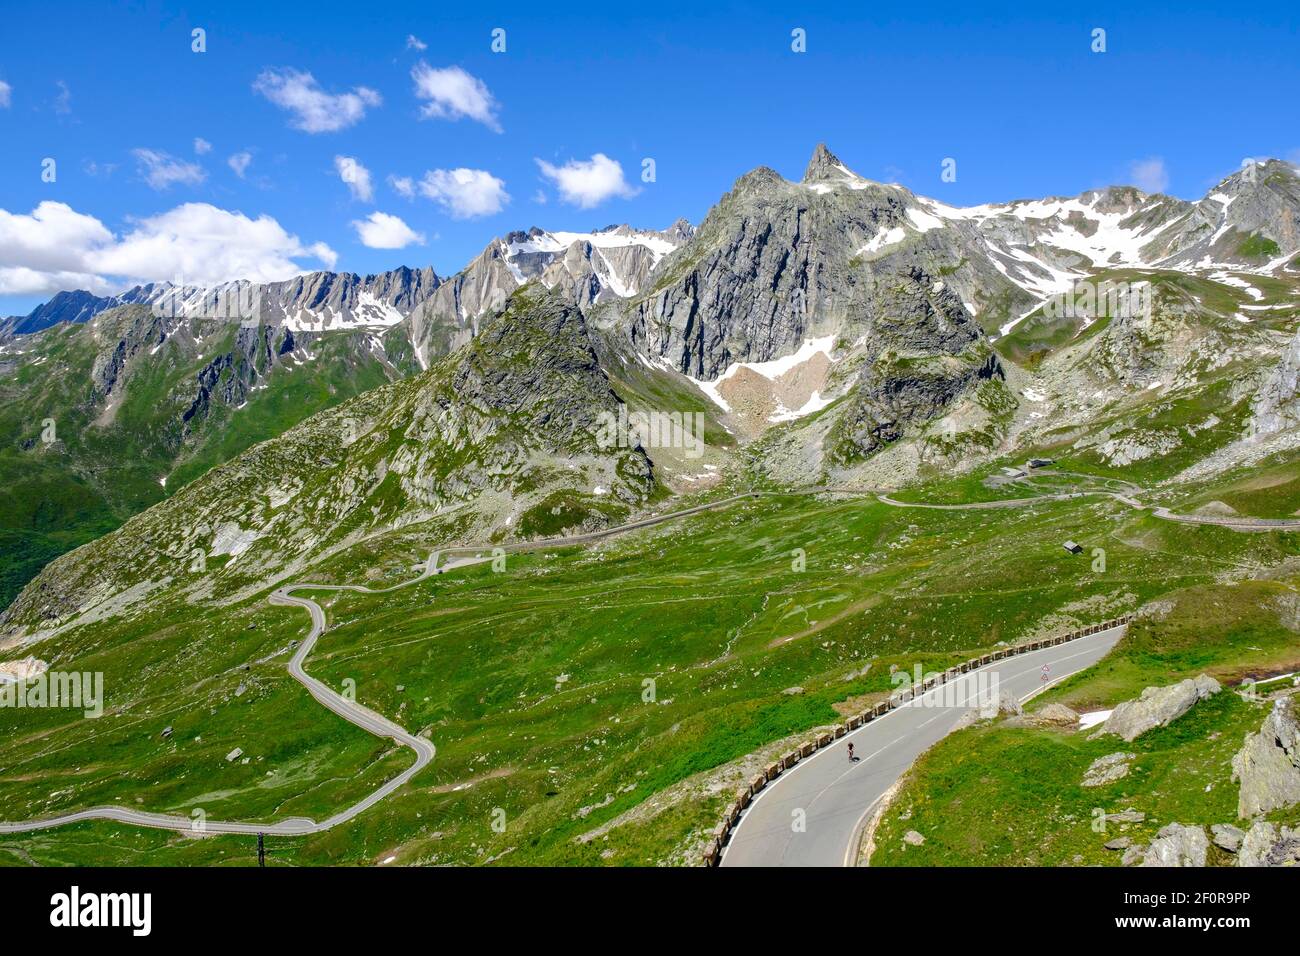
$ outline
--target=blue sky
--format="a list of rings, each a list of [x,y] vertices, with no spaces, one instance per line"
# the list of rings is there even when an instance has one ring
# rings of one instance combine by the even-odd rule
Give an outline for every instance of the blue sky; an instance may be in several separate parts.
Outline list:
[[[1115,182],[1136,182],[1196,198],[1248,156],[1300,157],[1300,15],[1295,4],[1239,4],[1218,13],[1208,5],[1051,4],[1051,12],[1031,12],[1022,4],[846,4],[805,13],[800,4],[459,4],[197,3],[63,4],[8,1],[0,20],[0,315],[23,313],[62,285],[98,283],[97,292],[135,278],[213,278],[325,267],[367,273],[405,264],[454,273],[497,235],[527,226],[579,230],[623,222],[662,229],[680,215],[697,223],[739,175],[760,164],[796,179],[820,139],[857,172],[960,205],[1086,190]],[[371,184],[340,179],[338,156],[367,169]],[[207,52],[192,53],[191,29],[205,29]],[[956,159],[957,181],[941,182],[941,162]],[[1106,30],[1106,53],[1091,52],[1093,29]],[[791,51],[794,28],[806,30],[806,53]],[[493,29],[505,29],[505,53],[491,51]],[[655,160],[655,182],[641,182],[643,159]],[[41,180],[46,158],[56,160],[54,182]],[[426,97],[416,96],[416,75],[427,78]],[[409,178],[408,199],[389,183]],[[473,170],[467,187],[453,171]]]

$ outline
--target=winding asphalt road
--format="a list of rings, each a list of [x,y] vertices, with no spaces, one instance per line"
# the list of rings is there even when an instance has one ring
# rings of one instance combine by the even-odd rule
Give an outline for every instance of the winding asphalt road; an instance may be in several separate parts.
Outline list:
[[[428,739],[414,735],[378,713],[345,698],[305,672],[303,665],[326,626],[324,611],[313,600],[292,596],[296,590],[324,590],[379,594],[404,588],[451,569],[490,560],[481,553],[499,546],[483,545],[433,550],[419,576],[384,589],[371,589],[362,585],[288,584],[275,589],[269,597],[271,604],[304,608],[311,616],[312,628],[289,662],[288,671],[323,706],[354,725],[413,749],[417,758],[411,766],[356,803],[321,822],[300,816],[270,824],[205,820],[201,832],[220,833],[298,835],[322,832],[354,818],[405,784],[434,758],[437,750]],[[501,546],[504,551],[515,553],[584,544],[762,496],[811,495],[830,493],[871,494],[863,489],[820,487],[788,491],[752,491],[661,515],[655,515],[601,531]],[[117,806],[101,806],[65,814],[17,822],[0,822],[0,833],[28,832],[94,819],[105,819],[147,827],[186,832],[201,830],[190,817],[145,812]],[[948,505],[905,502],[877,494],[880,502],[894,507],[951,510],[980,510],[1027,506],[1046,500],[1063,500],[1092,495],[1107,495],[1141,511],[1146,507],[1131,496],[1099,489],[1022,498]],[[1300,529],[1300,520],[1181,515],[1156,507],[1152,512],[1156,517],[1179,522],[1218,525],[1244,531]],[[751,823],[743,839],[738,829],[724,856],[724,865],[742,865],[747,858],[774,863],[770,856],[761,858],[758,851],[743,849],[761,825]],[[915,731],[914,744],[927,740],[934,730],[945,726],[943,720],[923,721]],[[452,552],[466,555],[438,566],[440,556]],[[800,851],[782,850],[780,859],[800,859]],[[881,725],[878,720],[854,733],[859,735]],[[1016,661],[1052,653],[1047,650],[1024,656]],[[812,858],[826,861],[823,851],[815,851]],[[812,760],[788,776],[797,777]],[[804,840],[798,846],[818,844],[818,840]],[[900,773],[916,756],[897,767]],[[912,749],[898,746],[892,754]],[[1060,647],[1075,648],[1080,641]]]
[[[769,783],[741,816],[723,853],[721,866],[854,866],[860,832],[877,803],[919,756],[953,730],[959,720],[991,692],[996,674],[996,692],[1009,693],[1023,700],[1046,686],[1093,665],[1108,653],[1127,628],[1122,626],[1055,646],[999,660],[939,686],[847,735],[801,762]],[[857,760],[849,761],[848,743],[854,744]]]

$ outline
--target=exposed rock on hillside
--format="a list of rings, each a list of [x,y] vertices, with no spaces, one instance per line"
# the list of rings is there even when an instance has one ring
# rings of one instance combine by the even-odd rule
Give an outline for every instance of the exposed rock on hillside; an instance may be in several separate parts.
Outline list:
[[[960,253],[958,234],[936,229],[907,190],[862,179],[846,169],[823,145],[814,153],[802,183],[788,182],[764,166],[744,175],[710,212],[693,239],[663,264],[653,289],[631,307],[632,337],[646,352],[666,358],[674,367],[697,378],[713,380],[733,362],[762,362],[797,349],[803,339],[835,333],[851,342],[875,329],[882,342],[870,344],[869,353],[886,343],[901,350],[938,349],[955,354],[978,330],[952,285],[974,266]],[[980,255],[988,287],[1012,285]],[[947,283],[937,281],[944,266]]]
[[[1079,713],[1067,706],[1058,702],[1048,704],[1031,714],[1028,719],[1031,725],[1072,729],[1078,726],[1080,718]]]
[[[1197,702],[1219,692],[1221,688],[1217,681],[1205,675],[1201,675],[1195,679],[1189,679],[1164,687],[1147,687],[1140,697],[1117,705],[1098,733],[1115,734],[1130,742],[1142,734],[1157,727],[1165,726],[1184,714]]]
[[[1254,824],[1244,837],[1237,855],[1236,865],[1242,867],[1276,867],[1300,865],[1300,827],[1288,827],[1262,821]]]
[[[1088,767],[1080,784],[1084,787],[1098,787],[1114,782],[1127,776],[1130,770],[1130,762],[1137,756],[1132,753],[1118,752],[1098,758]]]
[[[1206,865],[1209,841],[1202,827],[1173,823],[1162,828],[1146,850],[1141,867],[1202,867]]]
[[[1214,844],[1227,852],[1236,853],[1240,848],[1246,832],[1231,824],[1215,824],[1210,827]]]
[[[1272,373],[1268,377],[1257,394],[1253,404],[1250,430],[1252,435],[1265,436],[1300,425],[1300,332],[1297,332]]]
[[[1300,803],[1300,723],[1296,715],[1296,697],[1284,697],[1277,700],[1258,732],[1247,736],[1243,747],[1233,758],[1233,780],[1240,783],[1238,811],[1240,817],[1247,818]]]

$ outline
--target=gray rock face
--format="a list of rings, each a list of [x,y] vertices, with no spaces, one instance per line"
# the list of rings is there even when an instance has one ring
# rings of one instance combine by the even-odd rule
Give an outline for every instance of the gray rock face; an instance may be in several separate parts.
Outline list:
[[[1110,814],[1105,815],[1106,822],[1135,823],[1139,823],[1145,821],[1145,812],[1129,809]]]
[[[1261,437],[1300,425],[1300,332],[1297,332],[1278,364],[1259,390],[1253,403],[1250,433]]]
[[[1293,253],[1300,245],[1300,178],[1293,167],[1284,162],[1270,160],[1237,172],[1223,180],[1204,198],[1185,207],[1185,214],[1176,219],[1140,252],[1147,261],[1160,259],[1164,265],[1193,264],[1202,261],[1263,265],[1272,255],[1261,241],[1273,242],[1281,254]]]
[[[995,354],[976,346],[962,355],[920,360],[885,351],[881,360],[871,364],[862,372],[840,414],[826,437],[830,460],[837,464],[846,464],[869,455],[904,436],[910,427],[939,417],[981,381],[1004,378],[1005,374]]]
[[[1205,675],[1201,675],[1195,679],[1189,679],[1164,687],[1147,687],[1138,699],[1123,702],[1115,707],[1111,715],[1101,727],[1100,733],[1116,734],[1128,742],[1154,728],[1164,726],[1186,713],[1198,701],[1219,692],[1221,688],[1217,681]]]
[[[459,347],[477,330],[480,318],[501,308],[509,295],[528,281],[537,281],[582,308],[636,294],[647,286],[666,254],[686,242],[694,231],[684,219],[663,231],[639,230],[623,224],[583,234],[550,233],[537,227],[513,232],[491,243],[459,273],[444,282],[412,311],[409,321],[410,342],[424,365]]]
[[[1098,758],[1086,770],[1080,785],[1084,787],[1098,787],[1114,782],[1127,776],[1130,770],[1130,762],[1137,756],[1132,753],[1118,752]]]
[[[1202,867],[1206,865],[1209,841],[1202,827],[1173,823],[1162,828],[1146,850],[1141,867]]]
[[[925,843],[925,836],[914,830],[909,830],[904,834],[903,843],[914,846],[919,846]]]
[[[796,350],[805,337],[839,334],[852,339],[871,332],[900,349],[955,353],[981,333],[955,293],[945,287],[935,291],[939,266],[963,262],[955,232],[942,239],[918,229],[907,215],[916,202],[906,190],[857,178],[820,145],[802,183],[790,183],[765,166],[744,175],[712,210],[691,241],[662,265],[653,290],[635,302],[630,314],[632,339],[647,353],[664,357],[674,366],[696,378],[713,380],[734,362],[762,362]],[[872,242],[887,232],[900,240],[872,249]]]
[[[991,697],[980,701],[978,711],[979,716],[986,719],[999,716],[1017,717],[1023,715],[1023,707],[1015,696],[1006,692],[1000,692],[995,699]]]
[[[1238,813],[1242,819],[1300,803],[1300,724],[1297,720],[1295,697],[1284,697],[1277,700],[1257,733],[1248,735],[1241,750],[1233,758],[1233,780],[1240,783]]]
[[[1225,851],[1234,853],[1238,851],[1245,836],[1246,832],[1231,824],[1215,824],[1210,827],[1214,844]]]
[[[1275,867],[1300,865],[1300,828],[1280,827],[1272,823],[1262,821],[1253,825],[1243,838],[1237,857],[1236,865],[1242,867]]]
[[[1121,858],[1121,865],[1126,866],[1130,866],[1139,863],[1143,860],[1145,853],[1145,846],[1141,845],[1133,845],[1126,848]]]

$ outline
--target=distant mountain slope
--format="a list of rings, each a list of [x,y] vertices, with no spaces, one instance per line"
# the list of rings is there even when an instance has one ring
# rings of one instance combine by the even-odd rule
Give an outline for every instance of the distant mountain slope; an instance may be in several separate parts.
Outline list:
[[[597,441],[601,412],[616,415],[620,400],[601,367],[584,316],[558,294],[532,287],[516,292],[471,343],[421,374],[377,388],[317,415],[212,470],[110,534],[50,563],[0,618],[0,628],[44,627],[109,606],[118,610],[160,588],[182,587],[204,597],[241,591],[284,578],[324,553],[392,528],[410,526],[472,504],[465,527],[476,536],[532,536],[617,521],[656,492],[652,465],[640,446],[603,448]]]
[[[408,359],[386,352],[382,335],[363,330],[317,333],[198,319],[163,319],[141,304],[104,311],[86,324],[63,324],[36,335],[23,337],[0,350],[0,426],[9,439],[0,449],[0,480],[6,485],[5,507],[0,510],[0,605],[6,604],[48,559],[111,529],[212,467],[266,438],[273,437],[313,413],[417,369]]]
[[[318,272],[275,283],[230,282],[213,288],[152,283],[109,298],[82,292],[62,293],[0,332],[0,414],[10,426],[11,442],[0,449],[0,473],[13,475],[13,506],[0,509],[0,607],[4,606],[47,560],[106,531],[164,496],[201,473],[317,412],[374,386],[416,373],[471,340],[481,318],[503,307],[507,296],[532,278],[563,289],[570,300],[590,306],[643,283],[663,256],[692,233],[683,221],[662,234],[618,226],[583,234],[549,233],[536,229],[494,241],[482,255],[451,279],[404,267],[376,275]],[[52,419],[57,439],[37,440]]]

